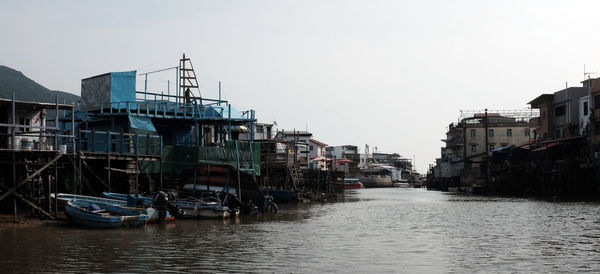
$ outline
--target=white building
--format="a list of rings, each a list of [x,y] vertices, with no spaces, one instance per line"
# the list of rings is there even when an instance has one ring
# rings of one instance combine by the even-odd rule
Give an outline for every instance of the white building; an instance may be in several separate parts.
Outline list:
[[[272,130],[273,124],[261,123],[255,123],[254,128],[254,140],[271,140],[272,138]],[[244,132],[240,133],[239,136],[239,140],[250,140],[251,138],[250,134],[246,128]]]

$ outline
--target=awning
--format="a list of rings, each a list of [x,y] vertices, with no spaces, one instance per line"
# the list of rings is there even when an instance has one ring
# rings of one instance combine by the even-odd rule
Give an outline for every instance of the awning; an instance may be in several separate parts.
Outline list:
[[[534,150],[533,151],[533,152],[540,151],[544,150],[550,147],[556,146],[557,145],[561,143],[559,142],[553,142],[551,143],[543,144],[541,147]]]
[[[335,160],[335,164],[338,165],[349,163],[353,162],[352,161],[348,159],[343,158]],[[327,161],[333,162],[334,160],[335,159],[328,158]]]
[[[326,161],[326,158],[322,156],[316,156],[318,155],[311,157],[310,160],[313,161]]]

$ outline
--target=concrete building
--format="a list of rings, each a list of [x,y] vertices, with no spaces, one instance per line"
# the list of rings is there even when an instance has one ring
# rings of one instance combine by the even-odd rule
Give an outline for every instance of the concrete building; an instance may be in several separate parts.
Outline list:
[[[326,153],[325,149],[328,145],[324,143],[310,137],[309,142],[310,167],[316,169],[325,169],[326,167],[326,161],[324,161],[326,157]]]
[[[532,119],[530,121],[533,129],[533,133],[531,137],[536,140],[549,140],[553,139],[554,130],[554,94],[542,94],[528,103],[532,109],[539,109],[540,113],[540,116]]]
[[[491,151],[495,149],[512,145],[518,146],[529,142],[531,137],[531,128],[528,121],[518,121],[514,118],[500,116],[500,114],[488,113],[487,132],[485,126],[485,119],[483,114],[477,116],[482,119],[475,120],[471,123],[466,123],[466,157],[471,158],[485,155],[486,152],[491,156]],[[488,147],[486,151],[486,135]]]
[[[554,139],[578,136],[582,130],[580,126],[580,104],[587,104],[589,107],[589,96],[588,98],[589,89],[585,87],[570,87],[554,93],[554,123],[553,127],[554,133]]]
[[[273,124],[261,123],[255,123],[254,128],[254,139],[255,141],[266,140],[270,140],[273,138],[272,135],[272,130]],[[247,141],[251,140],[251,136],[247,128],[245,131],[239,134],[239,140],[243,140]]]
[[[358,152],[358,147],[353,145],[344,145],[340,146],[329,146],[325,148],[326,152],[326,157],[328,158],[340,160],[341,159],[346,159],[352,161],[342,165],[338,165],[335,169],[343,170],[347,176],[352,176],[356,175],[359,171],[360,155]]]
[[[588,83],[589,84],[592,101],[590,105],[591,110],[590,119],[591,123],[590,124],[590,131],[592,138],[592,142],[596,147],[600,142],[600,78],[595,79],[590,79]],[[597,147],[595,151],[599,151]]]
[[[281,130],[283,131],[278,131],[275,137],[275,140],[280,140],[288,142],[292,147],[292,148],[297,154],[297,161],[300,168],[305,169],[310,166],[310,148],[309,144],[313,134],[307,131],[289,131]]]
[[[521,111],[500,111],[500,113],[485,113],[474,112],[457,123],[450,124],[446,133],[446,138],[442,140],[445,144],[441,149],[441,157],[437,159],[435,165],[431,167],[432,182],[427,183],[433,187],[446,188],[459,186],[468,187],[485,185],[488,177],[486,164],[493,151],[507,146],[520,146],[530,142],[532,130],[529,117],[524,117]]]

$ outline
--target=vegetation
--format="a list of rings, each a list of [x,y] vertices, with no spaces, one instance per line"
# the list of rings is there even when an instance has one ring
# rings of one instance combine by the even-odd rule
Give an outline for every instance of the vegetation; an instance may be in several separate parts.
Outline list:
[[[67,92],[51,90],[39,84],[27,77],[21,72],[5,66],[0,66],[0,97],[3,98],[11,99],[14,92],[16,100],[54,103],[57,95],[58,97],[59,103],[76,104],[81,100],[80,96],[75,95]]]

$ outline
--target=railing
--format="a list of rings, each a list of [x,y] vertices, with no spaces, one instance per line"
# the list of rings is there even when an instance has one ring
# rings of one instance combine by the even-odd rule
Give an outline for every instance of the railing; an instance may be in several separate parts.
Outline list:
[[[204,115],[208,105],[216,108],[217,104],[207,104],[201,105],[190,103],[177,103],[170,101],[126,101],[124,102],[116,102],[108,104],[99,104],[100,115],[131,114],[146,116],[169,118],[200,119],[211,118]],[[254,120],[254,110],[241,112],[243,120]],[[222,108],[221,118],[225,119],[229,118],[230,113],[227,113],[227,105],[223,105]],[[211,99],[202,99],[206,101]],[[227,101],[219,101],[223,103]]]
[[[143,95],[143,98],[137,98],[137,100],[145,102],[154,100],[155,101],[164,101],[173,103],[178,104],[185,104],[182,102],[186,98],[181,96],[161,93],[161,94],[151,92],[143,91],[136,91],[136,95],[139,94]],[[196,105],[204,106],[217,105],[227,105],[229,101],[225,100],[213,99],[193,97],[192,99]]]
[[[106,131],[84,130],[80,130],[78,142],[80,151],[85,152],[108,153],[130,155],[161,155],[163,146],[162,136],[147,134],[144,135],[128,133],[121,133]]]

